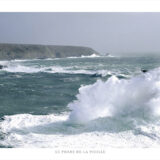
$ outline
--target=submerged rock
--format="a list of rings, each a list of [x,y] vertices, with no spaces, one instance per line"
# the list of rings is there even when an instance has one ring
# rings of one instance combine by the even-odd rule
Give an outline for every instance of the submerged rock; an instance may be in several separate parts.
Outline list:
[[[0,69],[3,69],[5,67],[2,65],[0,65]]]
[[[92,74],[91,77],[102,77],[102,75],[100,74],[94,73],[96,74]]]
[[[148,72],[148,70],[146,69],[142,69],[140,70],[144,73]]]
[[[6,68],[8,66],[2,65],[0,65],[0,69]]]

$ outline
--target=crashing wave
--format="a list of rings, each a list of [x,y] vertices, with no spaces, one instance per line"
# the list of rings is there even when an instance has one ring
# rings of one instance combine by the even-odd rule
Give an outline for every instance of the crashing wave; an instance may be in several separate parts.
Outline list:
[[[79,94],[76,96],[78,100],[71,102],[68,106],[72,111],[69,117],[70,121],[77,122],[85,122],[99,118],[104,117],[128,116],[133,117],[143,117],[141,118],[156,116],[160,116],[160,67],[151,71],[141,75],[134,77],[130,79],[119,79],[114,75],[105,82],[99,80],[95,83],[91,85],[83,86],[79,89]]]

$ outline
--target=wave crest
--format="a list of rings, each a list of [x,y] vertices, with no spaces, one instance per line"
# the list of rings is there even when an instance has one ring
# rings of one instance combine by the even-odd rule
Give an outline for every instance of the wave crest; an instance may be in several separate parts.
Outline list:
[[[75,122],[85,122],[96,119],[102,117],[126,116],[136,117],[140,117],[144,119],[151,116],[149,115],[159,116],[160,114],[160,68],[158,68],[149,72],[145,74],[140,75],[127,80],[128,79],[119,79],[114,75],[105,82],[99,80],[95,83],[91,85],[83,86],[79,89],[79,93],[77,96],[77,100],[71,102],[68,106],[72,111],[69,117],[69,120]]]

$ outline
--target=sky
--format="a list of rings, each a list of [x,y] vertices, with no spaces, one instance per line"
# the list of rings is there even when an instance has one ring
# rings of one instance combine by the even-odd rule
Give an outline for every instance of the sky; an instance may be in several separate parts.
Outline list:
[[[56,13],[52,12],[48,13],[4,13],[0,12],[0,43],[11,43],[34,44],[59,45],[66,45],[85,46],[90,47],[103,54],[107,53],[114,54],[140,54],[155,53],[160,53],[160,13],[118,13],[110,12],[94,13],[90,12],[86,13],[78,13],[74,12],[70,13],[62,13],[64,12]]]

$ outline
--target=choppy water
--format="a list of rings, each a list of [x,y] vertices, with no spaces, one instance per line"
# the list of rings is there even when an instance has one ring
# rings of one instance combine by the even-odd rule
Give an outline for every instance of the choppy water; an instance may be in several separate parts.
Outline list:
[[[73,58],[57,59],[0,61],[6,67],[0,71],[0,147],[84,147],[160,147],[160,61],[160,57],[84,57],[81,58]],[[140,69],[146,69],[150,71],[146,73],[142,73]]]

